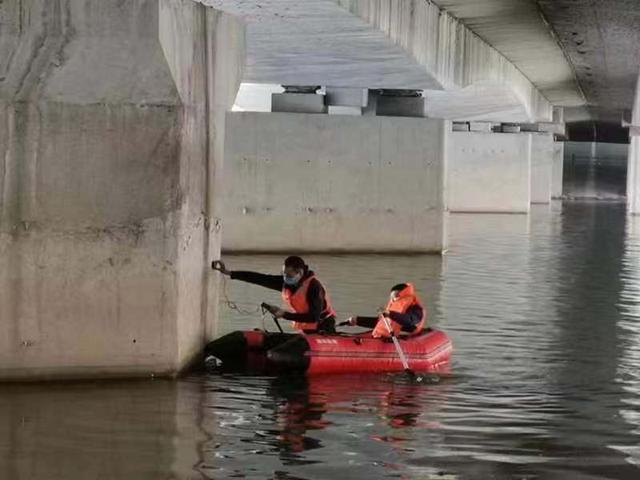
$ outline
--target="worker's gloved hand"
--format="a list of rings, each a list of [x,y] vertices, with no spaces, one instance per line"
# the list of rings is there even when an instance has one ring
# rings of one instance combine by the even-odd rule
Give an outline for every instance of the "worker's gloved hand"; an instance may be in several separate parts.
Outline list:
[[[279,318],[283,318],[286,312],[280,308],[266,303],[262,303],[261,306],[262,308],[272,314],[274,317]]]
[[[226,267],[226,266],[223,261],[218,260],[214,261],[213,261],[211,265],[212,269],[218,271],[224,275],[230,275],[231,273]]]
[[[336,325],[336,326],[340,327],[345,326],[357,326],[357,318],[356,316],[352,316],[341,322]]]

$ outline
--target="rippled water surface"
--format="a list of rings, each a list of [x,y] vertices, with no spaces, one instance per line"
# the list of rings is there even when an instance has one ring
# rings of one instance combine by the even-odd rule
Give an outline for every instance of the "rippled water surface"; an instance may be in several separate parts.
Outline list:
[[[417,384],[400,375],[279,378],[232,375],[193,375],[178,382],[158,381],[0,387],[0,479],[199,479],[203,478],[308,479],[394,478],[407,479],[639,479],[640,461],[640,219],[626,218],[623,205],[571,203],[537,208],[529,215],[457,215],[450,218],[450,251],[442,258],[434,256],[309,256],[308,261],[330,289],[340,315],[372,313],[383,302],[391,284],[413,280],[429,306],[431,323],[448,332],[454,341],[453,378]],[[242,313],[222,306],[224,320],[219,332],[263,326],[255,308],[260,301],[278,301],[277,293],[234,282],[227,285],[227,298],[236,301]],[[281,257],[227,257],[230,268],[278,272]]]

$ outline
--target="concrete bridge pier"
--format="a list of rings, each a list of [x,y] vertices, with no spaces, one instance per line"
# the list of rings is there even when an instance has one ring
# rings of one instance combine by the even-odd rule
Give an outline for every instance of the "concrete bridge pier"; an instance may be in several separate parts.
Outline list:
[[[532,133],[531,156],[531,204],[549,204],[552,196],[552,180],[554,168],[554,164],[555,152],[553,135],[546,133]]]
[[[633,134],[632,132],[630,140],[627,173],[627,204],[628,212],[633,215],[637,215],[640,214],[640,161],[640,134]]]
[[[91,0],[31,0],[5,3],[0,10],[0,154],[0,246],[0,379],[125,375],[174,375],[193,358],[212,329],[210,312],[215,304],[215,285],[209,283],[207,261],[219,248],[219,207],[216,201],[224,134],[224,111],[233,102],[244,62],[244,29],[235,19],[189,0],[136,0],[98,2]]]
[[[365,88],[326,88],[326,96],[315,86],[287,87],[284,93],[273,95],[272,112],[232,112],[227,115],[228,133],[226,148],[224,206],[224,250],[230,252],[339,252],[441,252],[446,249],[447,212],[504,213],[529,213],[531,203],[550,203],[554,171],[562,168],[562,151],[554,142],[553,132],[564,126],[552,122],[531,124],[502,124],[489,121],[452,122],[427,116],[430,112],[425,106],[425,98],[414,90],[391,91],[373,94]],[[334,108],[344,109],[341,115],[331,113]]]
[[[630,141],[628,156],[627,171],[627,209],[629,214],[636,215],[640,215],[640,77],[638,77],[632,114],[631,123],[629,127]]]
[[[487,122],[456,122],[449,141],[448,206],[451,212],[497,213],[529,213],[531,204],[548,204],[552,197],[560,197],[562,193],[563,143],[554,141],[554,136],[549,132],[541,132],[538,125],[505,124],[501,125]]]
[[[563,194],[563,189],[564,153],[565,143],[562,141],[554,141],[553,165],[552,168],[552,178],[551,195],[552,199],[560,199]]]
[[[450,133],[449,144],[448,195],[448,207],[451,212],[483,213],[528,213],[530,209],[531,192],[532,135],[525,133],[495,133],[486,131],[455,131]]]
[[[227,115],[227,138],[225,168],[224,214],[225,222],[223,247],[226,251],[241,252],[441,252],[446,246],[446,218],[445,187],[448,122],[436,119],[382,116],[352,116],[300,113],[274,113],[232,112]]]

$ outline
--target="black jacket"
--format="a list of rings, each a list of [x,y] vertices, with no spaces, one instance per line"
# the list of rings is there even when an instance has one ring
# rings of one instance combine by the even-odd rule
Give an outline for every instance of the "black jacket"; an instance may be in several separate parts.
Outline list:
[[[330,317],[324,320],[321,318],[322,312],[327,309],[326,292],[322,284],[317,279],[313,279],[310,283],[307,292],[307,301],[310,308],[308,313],[299,313],[285,312],[284,319],[302,323],[318,323],[318,329],[322,331],[329,332],[335,331],[335,317]],[[272,290],[281,291],[285,288],[289,290],[293,293],[298,289],[302,282],[293,287],[285,284],[282,275],[271,275],[248,271],[232,271],[230,274],[231,279],[238,280],[258,285]],[[306,279],[315,274],[312,271],[307,271],[302,280]]]
[[[413,305],[407,309],[407,313],[390,312],[389,316],[391,320],[401,325],[402,327],[402,331],[409,333],[413,332],[422,319],[424,311],[420,305]],[[378,317],[369,317],[359,316],[355,318],[358,326],[374,329],[378,321]]]

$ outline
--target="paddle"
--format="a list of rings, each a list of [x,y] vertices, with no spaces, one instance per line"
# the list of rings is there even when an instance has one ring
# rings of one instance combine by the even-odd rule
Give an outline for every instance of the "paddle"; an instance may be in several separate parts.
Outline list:
[[[389,318],[381,314],[380,316],[389,332],[390,336],[402,363],[405,373],[411,377],[416,378],[420,381],[422,377],[417,377],[416,375],[410,367],[407,359],[393,330],[390,322]]]

